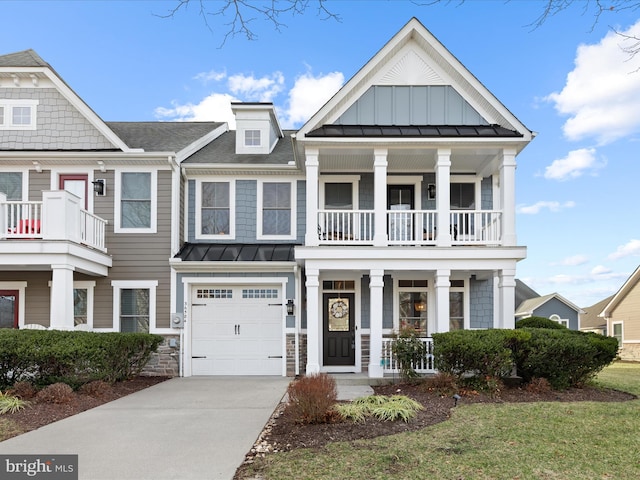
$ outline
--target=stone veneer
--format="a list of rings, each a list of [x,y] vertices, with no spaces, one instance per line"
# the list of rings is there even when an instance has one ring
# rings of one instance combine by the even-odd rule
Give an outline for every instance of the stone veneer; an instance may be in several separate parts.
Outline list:
[[[152,354],[149,361],[141,373],[142,375],[151,376],[167,376],[174,377],[179,376],[180,340],[180,336],[166,336],[158,348],[156,352]],[[171,339],[175,340],[175,347],[170,345]]]

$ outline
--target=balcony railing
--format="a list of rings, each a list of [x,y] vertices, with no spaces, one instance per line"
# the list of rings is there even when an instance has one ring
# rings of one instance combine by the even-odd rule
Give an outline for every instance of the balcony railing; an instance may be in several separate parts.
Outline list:
[[[433,349],[433,340],[430,336],[425,338],[420,338],[423,344],[424,352],[423,360],[411,366],[415,371],[422,374],[435,373]],[[396,340],[392,338],[382,338],[382,352],[381,361],[384,373],[397,373],[400,371],[399,366],[392,352],[392,343]]]
[[[375,214],[373,210],[318,210],[318,232],[319,244],[348,245],[373,245],[374,235],[374,222]],[[502,241],[502,212],[490,210],[455,210],[446,212],[449,217],[449,230],[452,245],[500,245]],[[416,245],[435,246],[437,242],[437,228],[438,212],[433,210],[386,210],[387,245]]]
[[[0,239],[30,239],[53,240],[66,240],[75,242],[101,251],[106,252],[105,235],[107,221],[79,207],[75,208],[77,204],[71,203],[71,207],[67,204],[62,203],[62,209],[53,199],[49,209],[45,208],[46,200],[42,202],[0,201]],[[69,215],[78,217],[70,219],[61,216],[62,211]],[[64,209],[65,204],[68,209]]]

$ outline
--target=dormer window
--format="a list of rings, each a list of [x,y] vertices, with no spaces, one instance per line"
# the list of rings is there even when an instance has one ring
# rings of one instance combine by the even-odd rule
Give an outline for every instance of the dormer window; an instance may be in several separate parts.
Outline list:
[[[38,104],[38,100],[11,100],[5,99],[0,101],[0,129],[9,130],[36,130],[36,108]]]
[[[260,130],[245,130],[245,146],[260,146],[261,144],[261,134]]]

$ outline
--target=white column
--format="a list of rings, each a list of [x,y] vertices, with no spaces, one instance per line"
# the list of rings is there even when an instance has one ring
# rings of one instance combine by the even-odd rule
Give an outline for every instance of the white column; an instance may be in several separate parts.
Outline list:
[[[305,149],[305,156],[306,180],[306,223],[305,246],[319,246],[318,225],[318,204],[319,198],[318,194],[319,176],[319,149]]]
[[[450,291],[450,270],[446,269],[437,269],[435,277],[436,303],[435,307],[436,317],[436,333],[448,332],[450,327],[449,293]]]
[[[321,356],[322,351],[321,344],[321,322],[319,303],[319,270],[308,269],[306,272],[307,317],[307,356],[306,375],[316,374],[320,372]]]
[[[384,270],[370,270],[370,359],[368,367],[368,374],[370,378],[383,378],[383,367],[381,363],[382,347],[383,306],[383,288],[384,284],[383,280]]]
[[[502,210],[502,246],[513,246],[517,245],[515,221],[515,175],[516,165],[515,156],[516,154],[514,149],[504,149],[502,160],[500,167],[500,203]]]
[[[55,264],[50,267],[52,267],[51,297],[50,320],[50,327],[54,329],[67,330],[72,330],[74,327],[74,307],[73,278],[74,266],[63,264]]]
[[[499,318],[497,319],[499,323],[495,328],[502,328],[511,329],[515,328],[515,273],[516,273],[515,269],[511,270],[505,269],[499,273],[499,281],[500,311]]]
[[[436,203],[437,219],[436,223],[437,227],[436,246],[441,246],[446,247],[451,245],[450,220],[450,187],[451,149],[438,149],[437,156],[437,160],[435,168],[436,172]]]
[[[374,246],[387,246],[387,193],[387,149],[375,149],[374,152]]]

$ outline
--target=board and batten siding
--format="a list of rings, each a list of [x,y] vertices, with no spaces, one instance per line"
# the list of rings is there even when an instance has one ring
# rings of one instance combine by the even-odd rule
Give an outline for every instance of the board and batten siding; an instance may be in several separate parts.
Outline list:
[[[108,221],[106,241],[108,253],[114,259],[107,278],[97,280],[94,301],[94,328],[111,328],[113,324],[113,292],[112,281],[127,281],[138,280],[142,281],[157,280],[158,284],[156,291],[156,328],[169,328],[170,302],[170,272],[169,261],[171,253],[171,191],[172,185],[171,170],[159,170],[157,177],[157,233],[114,233],[115,220],[114,215],[114,207],[115,195],[108,188],[106,197],[95,197],[94,213]],[[114,170],[99,174],[101,178],[107,178],[107,185],[114,185]]]

